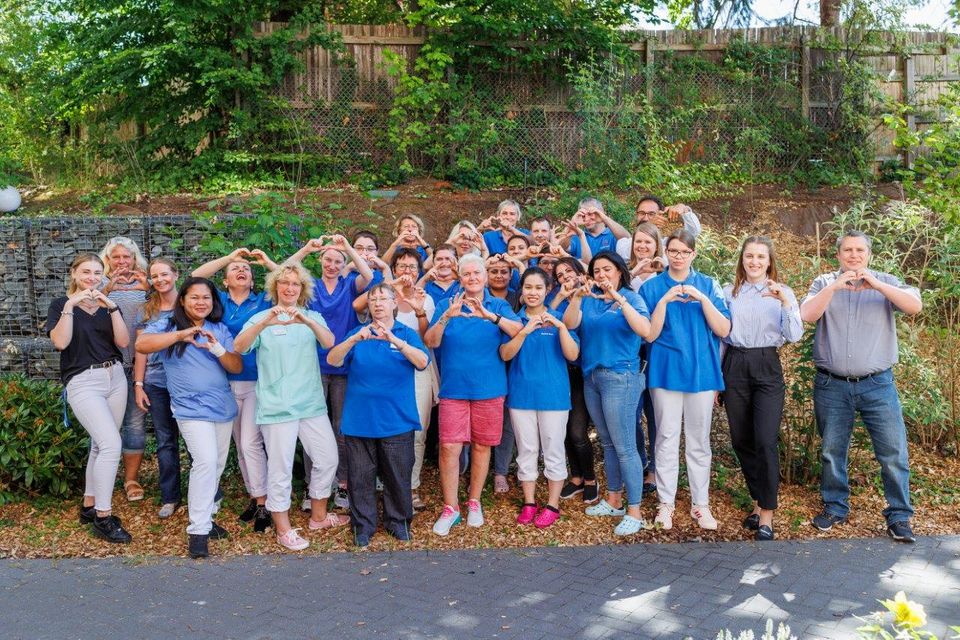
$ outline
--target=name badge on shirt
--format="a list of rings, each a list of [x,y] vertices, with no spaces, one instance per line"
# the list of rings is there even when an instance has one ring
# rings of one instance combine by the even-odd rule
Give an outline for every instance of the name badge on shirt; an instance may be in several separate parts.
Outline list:
[[[272,335],[279,336],[286,335],[287,331],[286,327],[280,326],[275,326],[271,328]]]

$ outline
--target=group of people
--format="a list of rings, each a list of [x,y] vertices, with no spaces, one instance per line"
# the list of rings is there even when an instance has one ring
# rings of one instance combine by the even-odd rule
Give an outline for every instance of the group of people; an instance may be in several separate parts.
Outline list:
[[[143,500],[138,474],[144,451],[146,413],[151,415],[157,443],[161,519],[171,517],[181,505],[180,437],[190,452],[188,550],[192,557],[208,556],[209,542],[229,535],[215,520],[222,496],[220,482],[232,438],[249,503],[239,518],[261,533],[270,527],[281,547],[300,551],[310,544],[291,523],[292,483],[298,439],[302,445],[309,531],[351,526],[357,546],[365,547],[378,529],[378,490],[383,496],[382,527],[398,540],[410,540],[413,514],[426,506],[419,487],[428,430],[437,423],[442,505],[432,531],[443,537],[464,520],[471,528],[485,525],[481,496],[492,464],[494,492],[509,492],[508,472],[514,459],[523,497],[516,523],[547,529],[559,519],[562,501],[581,499],[589,516],[615,518],[615,535],[631,535],[648,526],[641,510],[643,496],[656,494],[655,527],[673,527],[683,435],[692,519],[704,530],[719,527],[708,505],[711,470],[710,426],[715,404],[722,404],[754,508],[742,523],[760,540],[773,540],[779,481],[778,438],[786,392],[778,348],[802,338],[804,322],[817,324],[814,344],[816,421],[823,439],[822,512],[811,521],[821,531],[844,522],[848,514],[847,453],[857,413],[871,434],[883,480],[889,536],[913,542],[905,427],[891,370],[897,356],[895,314],[921,311],[920,293],[891,275],[869,270],[871,239],[851,230],[837,240],[839,269],[816,278],[802,304],[780,278],[774,246],[766,236],[748,236],[740,247],[734,282],[725,286],[694,268],[701,222],[687,205],[668,206],[651,194],[639,200],[632,234],[608,215],[599,200],[584,199],[572,217],[558,224],[540,217],[521,228],[521,207],[509,199],[478,225],[460,220],[444,243],[431,247],[417,215],[399,217],[390,246],[380,256],[378,236],[362,231],[350,241],[340,234],[315,238],[278,264],[259,249],[241,248],[200,266],[182,280],[178,265],[162,256],[147,264],[135,242],[123,237],[112,238],[99,254],[79,254],[71,265],[67,293],[50,304],[46,331],[61,354],[61,373],[68,403],[92,440],[79,519],[106,541],[122,543],[132,539],[110,507],[121,457],[127,500]],[[597,430],[606,478],[605,493],[598,487],[590,425]],[[256,288],[253,264],[267,271],[262,289]],[[461,510],[459,480],[467,471],[466,501]],[[537,503],[537,480],[542,470],[547,489]],[[303,266],[316,253],[317,275]]]

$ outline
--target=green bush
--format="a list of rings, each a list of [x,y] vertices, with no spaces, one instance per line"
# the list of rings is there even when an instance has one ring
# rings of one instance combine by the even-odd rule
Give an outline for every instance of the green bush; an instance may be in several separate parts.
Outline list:
[[[80,489],[88,448],[88,436],[71,414],[69,427],[64,424],[60,385],[54,382],[33,380],[20,376],[0,376],[0,504],[24,495],[32,496],[41,495],[68,496]]]

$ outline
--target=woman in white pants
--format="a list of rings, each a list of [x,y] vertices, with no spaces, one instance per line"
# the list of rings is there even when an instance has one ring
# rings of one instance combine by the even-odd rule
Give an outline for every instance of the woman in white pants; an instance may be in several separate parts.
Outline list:
[[[524,526],[533,523],[537,528],[548,528],[558,519],[560,494],[567,476],[565,444],[567,418],[571,405],[569,380],[567,374],[567,361],[574,362],[579,354],[579,342],[575,334],[564,325],[558,312],[547,309],[544,303],[549,287],[549,277],[541,268],[535,267],[526,270],[520,279],[520,300],[523,305],[518,314],[523,325],[519,333],[499,348],[501,358],[511,363],[508,372],[508,396],[506,400],[517,446],[518,477],[524,494],[524,502],[516,521]],[[548,500],[539,512],[535,503],[535,491],[538,472],[538,458],[542,448],[544,461],[544,472],[548,485]]]
[[[670,234],[666,244],[668,270],[643,282],[639,290],[651,312],[647,378],[655,410],[656,434],[655,448],[657,491],[660,504],[655,522],[665,529],[672,528],[679,468],[679,450],[681,427],[685,437],[685,449],[691,499],[691,515],[701,528],[711,530],[717,529],[717,522],[710,511],[708,502],[711,460],[710,435],[711,418],[716,393],[725,389],[720,364],[719,341],[731,331],[730,315],[719,284],[712,278],[693,269],[691,264],[696,255],[694,236],[682,229]]]
[[[122,527],[119,518],[112,516],[112,494],[121,455],[120,425],[126,405],[127,393],[127,380],[122,367],[122,351],[129,343],[129,334],[118,306],[97,289],[103,277],[104,263],[96,254],[79,254],[71,265],[67,296],[54,299],[49,306],[46,330],[60,356],[61,379],[66,388],[67,400],[75,415],[92,439],[86,472],[84,495],[79,516],[81,524],[91,524],[95,535],[109,542],[128,543],[132,538]]]
[[[255,354],[243,355],[243,370],[237,374],[228,374],[228,379],[238,406],[238,412],[233,424],[233,439],[236,447],[238,464],[244,484],[250,498],[247,508],[238,516],[242,522],[253,522],[254,531],[263,532],[270,525],[271,519],[265,507],[267,483],[267,460],[261,432],[255,421],[257,401],[255,390],[258,375]],[[229,254],[206,263],[194,270],[192,276],[209,278],[222,269],[224,273],[223,288],[217,291],[224,309],[223,321],[235,339],[250,318],[272,306],[263,291],[254,291],[254,275],[251,263],[259,264],[269,272],[277,266],[261,249],[237,248]]]
[[[316,344],[328,349],[334,344],[334,337],[320,313],[304,308],[314,293],[314,279],[299,262],[287,261],[269,274],[265,287],[268,296],[277,306],[252,316],[236,339],[236,348],[244,354],[255,350],[258,369],[257,392],[258,405],[256,421],[262,432],[267,453],[267,494],[266,507],[270,512],[279,545],[291,550],[303,550],[310,545],[291,525],[289,515],[294,457],[298,436],[311,463],[309,483],[311,511],[308,527],[312,530],[340,527],[349,523],[349,517],[326,512],[338,462],[337,445],[329,419],[322,389]]]
[[[215,498],[228,453],[233,420],[238,410],[225,374],[241,372],[243,366],[242,359],[233,350],[232,336],[222,321],[223,309],[212,281],[192,276],[184,281],[179,290],[172,317],[149,324],[136,341],[137,351],[144,354],[159,353],[163,364],[171,400],[171,409],[192,459],[189,477],[188,500],[189,524],[187,528],[190,557],[199,558],[208,556],[208,539],[226,539],[228,532],[214,522]]]

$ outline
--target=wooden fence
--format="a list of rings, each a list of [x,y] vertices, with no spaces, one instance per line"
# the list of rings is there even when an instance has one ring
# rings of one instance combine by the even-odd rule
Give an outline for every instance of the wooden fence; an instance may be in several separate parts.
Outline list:
[[[812,27],[767,27],[763,28],[687,31],[635,31],[625,34],[642,62],[634,87],[650,96],[658,89],[651,81],[643,82],[663,57],[701,56],[718,61],[735,40],[788,48],[794,52],[793,68],[783,71],[793,76],[803,116],[816,123],[837,106],[836,88],[817,75],[838,52],[825,43],[844,42],[858,59],[865,61],[877,74],[878,87],[884,95],[918,107],[920,115],[911,117],[908,123],[912,130],[921,130],[941,117],[935,102],[954,83],[960,81],[960,47],[955,40],[939,32],[913,32],[883,35],[884,46],[859,46],[863,35],[843,28],[823,29]],[[330,30],[340,33],[352,67],[349,85],[344,81],[343,66],[327,51],[317,46],[303,55],[304,70],[287,78],[281,92],[297,110],[345,99],[353,110],[381,115],[387,112],[396,80],[387,74],[384,52],[390,51],[413,63],[426,37],[424,29],[394,25],[329,25]],[[539,111],[555,131],[546,135],[567,135],[572,124],[570,106],[571,89],[559,73],[533,77],[523,70],[507,69],[496,77],[498,91],[514,99],[505,111],[518,112]],[[877,163],[901,157],[893,146],[893,133],[878,121],[873,136]],[[286,24],[263,22],[255,26],[260,33],[270,33]],[[513,46],[524,47],[532,44],[519,42]]]

